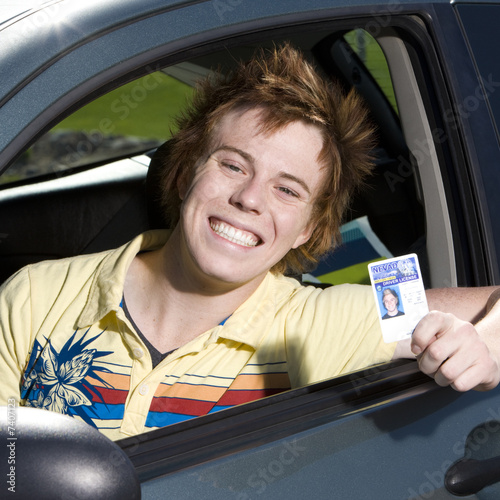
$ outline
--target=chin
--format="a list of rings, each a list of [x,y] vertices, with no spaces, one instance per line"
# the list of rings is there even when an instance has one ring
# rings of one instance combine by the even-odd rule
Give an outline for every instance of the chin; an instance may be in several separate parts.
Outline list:
[[[222,273],[220,267],[216,271],[212,270],[206,270],[205,273],[210,279],[229,285],[237,285],[239,286],[250,282],[254,280],[262,280],[266,273],[260,273],[256,275],[255,272],[247,272],[249,273],[242,272],[241,265],[237,266],[237,268],[233,269],[226,267]]]
[[[255,276],[250,276],[242,275],[240,272],[231,274],[232,273],[226,272],[223,274],[218,273],[216,274],[212,274],[210,277],[218,281],[228,284],[240,285],[248,282],[255,278]]]

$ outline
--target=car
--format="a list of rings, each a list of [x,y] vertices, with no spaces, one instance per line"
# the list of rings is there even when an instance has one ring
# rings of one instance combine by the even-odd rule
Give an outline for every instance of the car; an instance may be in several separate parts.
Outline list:
[[[287,41],[300,48],[327,77],[336,79],[347,89],[354,87],[364,99],[377,130],[374,173],[366,189],[355,196],[343,229],[344,244],[302,280],[322,287],[348,281],[367,284],[366,263],[382,258],[413,253],[418,255],[426,287],[479,286],[500,285],[500,134],[500,63],[495,49],[500,43],[500,3],[480,1],[276,0],[106,0],[82,2],[65,0],[41,2],[0,2],[0,283],[27,263],[105,250],[123,244],[141,231],[164,226],[157,203],[156,157],[176,126],[175,115],[187,104],[198,79],[229,69],[261,48]],[[136,471],[144,498],[255,499],[259,498],[398,499],[500,498],[500,390],[461,393],[439,386],[410,360],[382,364],[185,421],[117,442]]]

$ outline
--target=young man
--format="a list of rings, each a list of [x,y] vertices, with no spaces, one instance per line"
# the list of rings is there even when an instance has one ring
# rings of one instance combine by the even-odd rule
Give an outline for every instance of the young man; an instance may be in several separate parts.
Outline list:
[[[459,390],[488,389],[499,383],[498,350],[495,322],[498,312],[491,289],[436,291],[429,293],[430,306],[447,312],[432,312],[418,324],[411,343],[383,344],[370,287],[343,285],[324,290],[304,286],[282,274],[285,269],[300,273],[335,243],[343,210],[351,194],[369,172],[371,137],[364,110],[354,95],[343,96],[338,88],[326,84],[293,48],[286,47],[255,58],[232,75],[217,82],[205,82],[171,144],[163,180],[164,202],[172,223],[172,232],[147,232],[118,250],[30,266],[16,274],[0,291],[1,375],[0,402],[15,397],[27,405],[78,416],[115,440],[398,357],[418,357],[420,368],[443,385],[452,385]],[[483,315],[489,295],[493,310],[474,328],[470,323]]]

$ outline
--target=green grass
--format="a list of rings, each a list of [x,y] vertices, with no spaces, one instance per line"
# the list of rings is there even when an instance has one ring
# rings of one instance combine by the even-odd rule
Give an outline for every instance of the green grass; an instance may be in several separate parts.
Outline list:
[[[345,35],[346,40],[352,48],[362,60],[368,70],[376,81],[396,112],[398,113],[397,105],[389,70],[385,56],[378,42],[369,34],[363,30],[356,30],[350,32]]]
[[[120,135],[159,139],[165,139],[169,137],[174,126],[174,118],[186,105],[192,94],[192,88],[160,72],[155,72],[123,86],[97,99],[76,112],[58,124],[53,130],[59,129],[84,131],[90,133],[98,131],[103,135]]]

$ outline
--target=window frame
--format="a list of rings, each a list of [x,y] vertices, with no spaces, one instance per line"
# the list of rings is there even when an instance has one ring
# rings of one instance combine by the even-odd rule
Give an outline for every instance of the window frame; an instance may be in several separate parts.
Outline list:
[[[399,361],[363,370],[356,374],[347,375],[226,410],[222,413],[209,415],[118,442],[131,458],[142,480],[153,478],[161,468],[163,474],[169,474],[207,460],[225,456],[267,442],[319,425],[326,421],[379,404],[387,404],[396,399],[413,397],[417,394],[440,390],[434,382],[420,373],[414,362]],[[462,150],[461,137],[452,126],[440,122],[441,114],[450,102],[448,84],[442,71],[440,58],[433,44],[430,18],[424,25],[421,18],[410,18],[415,11],[401,13],[384,33],[388,37],[403,33],[412,34],[412,39],[402,38],[404,63],[411,68],[411,77],[420,90],[418,106],[422,115],[428,118],[423,132],[428,133],[431,126],[445,125],[449,143],[437,147],[433,157],[434,175],[442,176],[443,184],[438,194],[450,213],[450,226],[452,230],[450,251],[454,253],[452,264],[457,260],[457,274],[440,278],[445,285],[483,283],[487,280],[484,269],[475,269],[475,277],[468,274],[469,263],[463,262],[471,257],[460,240],[456,215],[472,203],[475,194],[470,190],[457,200],[452,192],[455,187],[451,179],[457,168],[468,168],[466,157]],[[357,19],[329,21],[332,30],[359,27],[369,18],[361,17]],[[449,150],[455,145],[460,147],[451,156]],[[417,42],[421,44],[418,50],[410,50]],[[475,250],[479,252],[480,241],[475,241]],[[444,104],[438,104],[439,98],[444,99]],[[471,228],[467,227],[463,230],[468,234]],[[425,77],[425,70],[430,70],[429,74]]]

